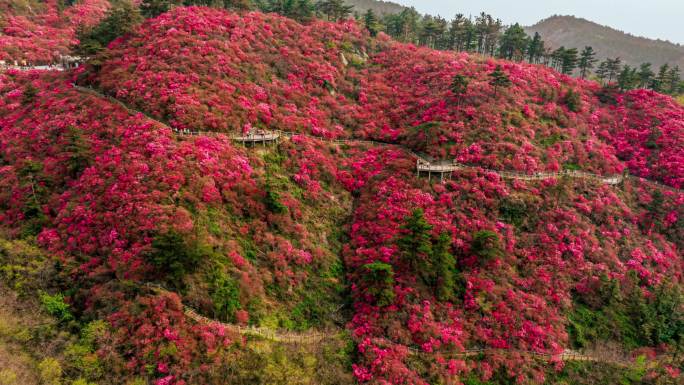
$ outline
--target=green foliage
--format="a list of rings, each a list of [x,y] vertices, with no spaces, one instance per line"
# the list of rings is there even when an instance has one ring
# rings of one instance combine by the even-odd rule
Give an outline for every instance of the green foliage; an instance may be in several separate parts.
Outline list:
[[[382,307],[390,305],[394,300],[395,295],[394,290],[394,271],[392,266],[388,264],[380,262],[373,262],[362,267],[364,271],[364,279],[369,285],[368,291],[376,299],[376,305]]]
[[[89,57],[93,56],[105,48],[111,41],[132,31],[134,27],[142,21],[142,17],[137,7],[129,1],[120,1],[107,12],[106,16],[100,23],[89,29],[79,28],[77,35],[80,42],[75,50],[79,55]]]
[[[211,285],[210,294],[214,307],[214,311],[217,317],[229,321],[234,321],[235,313],[238,310],[242,308],[240,301],[240,291],[237,281],[227,275],[220,270],[216,269],[213,273],[211,279]]]
[[[469,84],[468,78],[460,74],[456,74],[452,80],[451,87],[451,91],[454,96],[461,96],[466,94]]]
[[[622,283],[603,277],[598,292],[594,292],[580,298],[569,317],[568,331],[574,346],[585,347],[596,341],[619,341],[627,350],[643,346],[656,346],[664,343],[680,347],[684,347],[684,295],[678,286],[665,282],[650,290],[650,296],[644,293],[635,274],[631,273],[627,281]]]
[[[17,380],[17,375],[13,370],[9,369],[0,369],[0,385],[18,385]]]
[[[149,256],[149,260],[157,269],[161,277],[176,287],[181,287],[182,279],[186,274],[195,270],[204,253],[196,243],[187,241],[178,233],[174,231],[169,232],[157,235],[152,243],[153,250]]]
[[[30,83],[28,83],[25,87],[23,91],[22,103],[25,104],[30,104],[35,98],[38,93],[38,89]]]
[[[373,10],[369,8],[365,13],[363,17],[365,29],[366,28],[372,37],[376,36],[380,29],[380,25],[376,16]]]
[[[282,214],[287,213],[288,210],[286,206],[280,202],[280,193],[268,189],[265,197],[264,202],[268,210],[276,214]]]
[[[69,127],[65,135],[67,143],[64,148],[66,153],[69,155],[67,162],[67,171],[69,176],[75,179],[80,175],[83,170],[89,166],[92,160],[92,153],[90,149],[90,144],[84,136],[81,131],[74,127]]]
[[[401,226],[403,233],[396,241],[400,254],[402,263],[409,269],[413,271],[421,271],[425,272],[427,265],[428,259],[432,252],[431,234],[432,226],[425,220],[423,210],[421,209],[415,209],[405,220],[405,224]]]
[[[61,385],[62,369],[60,363],[56,359],[52,358],[44,358],[38,365],[38,370],[42,385]]]
[[[65,358],[69,366],[68,368],[71,372],[78,373],[81,377],[76,381],[80,381],[85,384],[89,384],[88,380],[96,380],[101,378],[105,375],[103,365],[96,353],[97,345],[98,340],[104,337],[108,330],[107,322],[100,320],[88,323],[81,331],[79,341],[70,345],[65,350]]]
[[[581,166],[575,163],[568,162],[564,162],[566,163],[563,163],[563,169],[566,170],[573,171],[577,171],[581,170]]]
[[[498,234],[494,232],[486,230],[482,230],[474,233],[471,248],[472,253],[479,257],[481,263],[485,263],[495,259],[503,257],[504,253]]]
[[[507,74],[503,72],[501,65],[497,65],[494,70],[490,75],[490,79],[489,83],[494,89],[494,95],[496,96],[499,88],[510,87],[511,83],[510,79]]]
[[[61,322],[68,322],[73,320],[74,318],[70,310],[69,305],[64,302],[64,297],[60,292],[54,295],[50,295],[44,292],[39,293],[41,303],[45,311],[51,315],[55,317]]]
[[[564,136],[563,135],[558,133],[554,133],[546,137],[539,139],[539,144],[545,148],[547,148],[562,140],[564,140]]]
[[[501,218],[506,222],[515,225],[517,229],[522,227],[526,217],[528,213],[528,208],[524,201],[509,198],[502,200],[499,206],[499,211]]]
[[[448,233],[441,233],[439,237],[433,245],[433,251],[431,261],[435,277],[434,284],[436,289],[435,294],[440,301],[453,301],[463,296],[465,287],[463,279],[460,273],[456,268],[456,259],[450,251],[451,243],[451,238]]]
[[[143,17],[148,18],[152,18],[157,16],[173,8],[173,7],[182,5],[182,0],[143,0],[140,4],[140,10]]]
[[[572,89],[568,89],[564,97],[563,101],[570,111],[575,112],[580,112],[582,106],[581,99],[581,95],[577,92]]]

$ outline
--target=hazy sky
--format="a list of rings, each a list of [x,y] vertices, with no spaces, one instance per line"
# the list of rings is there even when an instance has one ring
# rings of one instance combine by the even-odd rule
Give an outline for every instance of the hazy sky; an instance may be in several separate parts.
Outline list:
[[[438,14],[449,19],[457,13],[474,16],[483,11],[501,19],[506,23],[518,22],[524,25],[530,25],[553,14],[574,15],[636,35],[667,40],[684,45],[684,0],[391,0],[400,4],[412,6],[422,13]]]

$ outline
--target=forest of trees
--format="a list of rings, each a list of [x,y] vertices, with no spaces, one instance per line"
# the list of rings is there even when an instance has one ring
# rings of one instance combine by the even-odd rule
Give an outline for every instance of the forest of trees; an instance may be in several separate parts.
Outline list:
[[[275,12],[305,23],[316,17],[335,22],[355,17],[373,36],[382,31],[396,40],[437,49],[468,52],[511,60],[547,65],[564,74],[596,79],[605,85],[616,86],[623,90],[646,88],[672,95],[684,95],[684,83],[678,66],[671,67],[666,64],[655,70],[650,63],[643,63],[638,69],[622,63],[621,58],[610,58],[598,64],[597,53],[590,45],[581,49],[560,47],[554,50],[547,46],[539,33],[530,37],[519,23],[505,26],[501,20],[483,12],[474,18],[459,13],[450,21],[438,16],[422,15],[413,8],[404,8],[402,12],[379,15],[369,8],[361,15],[343,0],[143,0],[140,5],[140,15],[147,18],[156,16],[175,6],[186,5],[200,5],[238,9],[257,9],[267,12]],[[91,55],[140,19],[138,11],[125,0],[117,0],[107,19],[89,31],[79,31],[80,53],[86,56]]]

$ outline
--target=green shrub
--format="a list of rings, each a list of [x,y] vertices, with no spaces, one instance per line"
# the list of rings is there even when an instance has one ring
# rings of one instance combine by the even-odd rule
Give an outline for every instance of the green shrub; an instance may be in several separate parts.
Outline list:
[[[474,233],[471,248],[472,253],[479,257],[481,262],[485,263],[495,259],[500,258],[504,255],[503,249],[498,234],[487,230],[482,230]]]
[[[56,359],[52,358],[44,358],[38,365],[38,370],[42,385],[61,385],[62,369],[60,363]]]
[[[212,274],[210,296],[213,302],[215,315],[223,320],[234,321],[235,312],[242,308],[239,300],[240,294],[238,284],[236,281],[219,270],[217,270]]]
[[[9,369],[0,369],[0,385],[19,385],[17,382],[17,376],[15,372],[13,370]]]
[[[50,295],[46,293],[41,291],[39,294],[42,305],[45,311],[51,315],[55,317],[61,322],[67,322],[73,320],[74,318],[69,309],[69,305],[64,302],[64,297],[60,292],[54,295]]]
[[[369,293],[375,297],[376,305],[382,307],[390,305],[394,300],[395,295],[394,290],[394,274],[393,267],[388,264],[380,262],[374,262],[363,266],[364,274],[364,278],[369,285]]]
[[[516,226],[516,228],[521,228],[528,214],[528,210],[527,206],[524,201],[520,200],[516,200],[509,198],[505,198],[507,199],[502,200],[499,206],[499,213],[503,221],[512,224]]]
[[[581,109],[581,95],[573,90],[574,89],[569,89],[564,97],[564,102],[570,111],[575,112],[579,112]]]
[[[665,282],[652,289],[650,295],[645,295],[635,274],[630,273],[628,280],[621,285],[618,281],[603,277],[599,289],[579,298],[569,316],[568,333],[574,345],[578,347],[586,347],[597,341],[619,341],[627,350],[643,346],[655,346],[666,344],[684,347],[684,295],[678,286]]]
[[[152,246],[153,250],[149,258],[153,265],[155,265],[161,275],[166,275],[164,278],[174,286],[180,287],[183,278],[186,274],[195,270],[203,254],[198,245],[193,242],[188,242],[178,233],[174,231],[158,235],[152,242]]]
[[[268,210],[276,214],[283,214],[287,212],[287,207],[280,202],[280,197],[279,193],[274,191],[268,190],[265,197],[265,204]]]

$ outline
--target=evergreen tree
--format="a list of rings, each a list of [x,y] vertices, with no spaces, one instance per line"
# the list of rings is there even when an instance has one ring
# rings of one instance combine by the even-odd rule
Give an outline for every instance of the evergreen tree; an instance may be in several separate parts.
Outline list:
[[[625,65],[620,73],[617,78],[618,86],[621,90],[628,90],[636,88],[638,84],[639,78],[638,73],[636,68],[633,68],[628,65]]]
[[[621,58],[616,58],[612,59],[608,58],[601,63],[597,72],[597,76],[602,80],[607,79],[607,83],[611,83],[613,79],[616,79],[622,68],[621,63]]]
[[[544,53],[544,42],[541,37],[541,35],[536,31],[533,39],[529,40],[529,44],[527,50],[527,55],[529,63],[538,63],[542,57]]]
[[[368,286],[367,291],[374,297],[376,305],[380,307],[388,306],[393,302],[395,297],[394,290],[394,271],[392,266],[388,264],[380,262],[374,262],[363,266],[364,280]]]
[[[664,63],[659,69],[657,76],[653,80],[651,86],[652,89],[658,92],[664,92],[667,86],[668,82],[669,65]]]
[[[129,1],[121,1],[114,7],[109,10],[103,20],[92,28],[88,29],[79,28],[77,33],[80,43],[74,49],[79,55],[88,57],[93,56],[106,47],[112,41],[116,38],[132,31],[135,26],[140,23],[143,19],[137,7]]]
[[[456,267],[456,259],[450,251],[451,245],[451,237],[443,231],[433,245],[433,251],[431,260],[434,273],[434,282],[435,296],[441,301],[453,301],[458,297],[462,287],[460,280],[460,275]]]
[[[143,17],[148,18],[152,18],[157,16],[163,13],[168,11],[174,7],[183,5],[181,0],[143,0],[140,4],[140,11]]]
[[[511,83],[510,79],[507,74],[504,73],[501,66],[497,65],[494,70],[490,75],[490,79],[489,83],[494,89],[494,96],[497,96],[499,87],[510,87]]]
[[[453,95],[459,97],[463,96],[466,92],[469,84],[469,80],[464,75],[458,74],[453,77],[450,89]]]
[[[502,245],[498,235],[492,231],[484,230],[474,232],[471,247],[472,253],[478,257],[483,264],[497,258],[501,258],[504,254]]]
[[[666,92],[672,95],[676,95],[678,93],[681,80],[680,70],[678,66],[673,66],[668,72],[666,88]]]
[[[368,30],[371,36],[376,36],[379,29],[379,25],[378,20],[373,10],[369,8],[363,16],[365,28]]]
[[[586,46],[583,50],[580,55],[578,66],[580,70],[580,76],[584,79],[590,72],[594,67],[595,63],[599,60],[595,59],[596,53],[591,46]]]
[[[405,224],[401,227],[403,235],[399,237],[396,243],[399,250],[402,262],[407,269],[425,274],[427,271],[427,263],[428,259],[432,253],[431,234],[432,226],[424,219],[424,213],[422,209],[415,209],[405,220]]]
[[[608,76],[608,60],[601,62],[597,70],[596,71],[596,75],[602,83],[605,83],[605,80]]]
[[[560,65],[562,74],[571,75],[576,68],[578,63],[578,51],[575,47],[570,49],[566,49],[562,52]]]
[[[649,87],[652,83],[653,79],[655,75],[651,67],[651,63],[645,63],[641,64],[638,72],[639,84],[641,88]]]
[[[353,6],[345,4],[343,0],[323,0],[316,4],[317,10],[325,16],[328,21],[336,21],[343,20],[349,17],[353,10]]]
[[[501,44],[499,50],[500,57],[511,60],[521,60],[524,58],[526,50],[530,43],[527,35],[523,28],[517,23],[507,29],[501,37]]]

